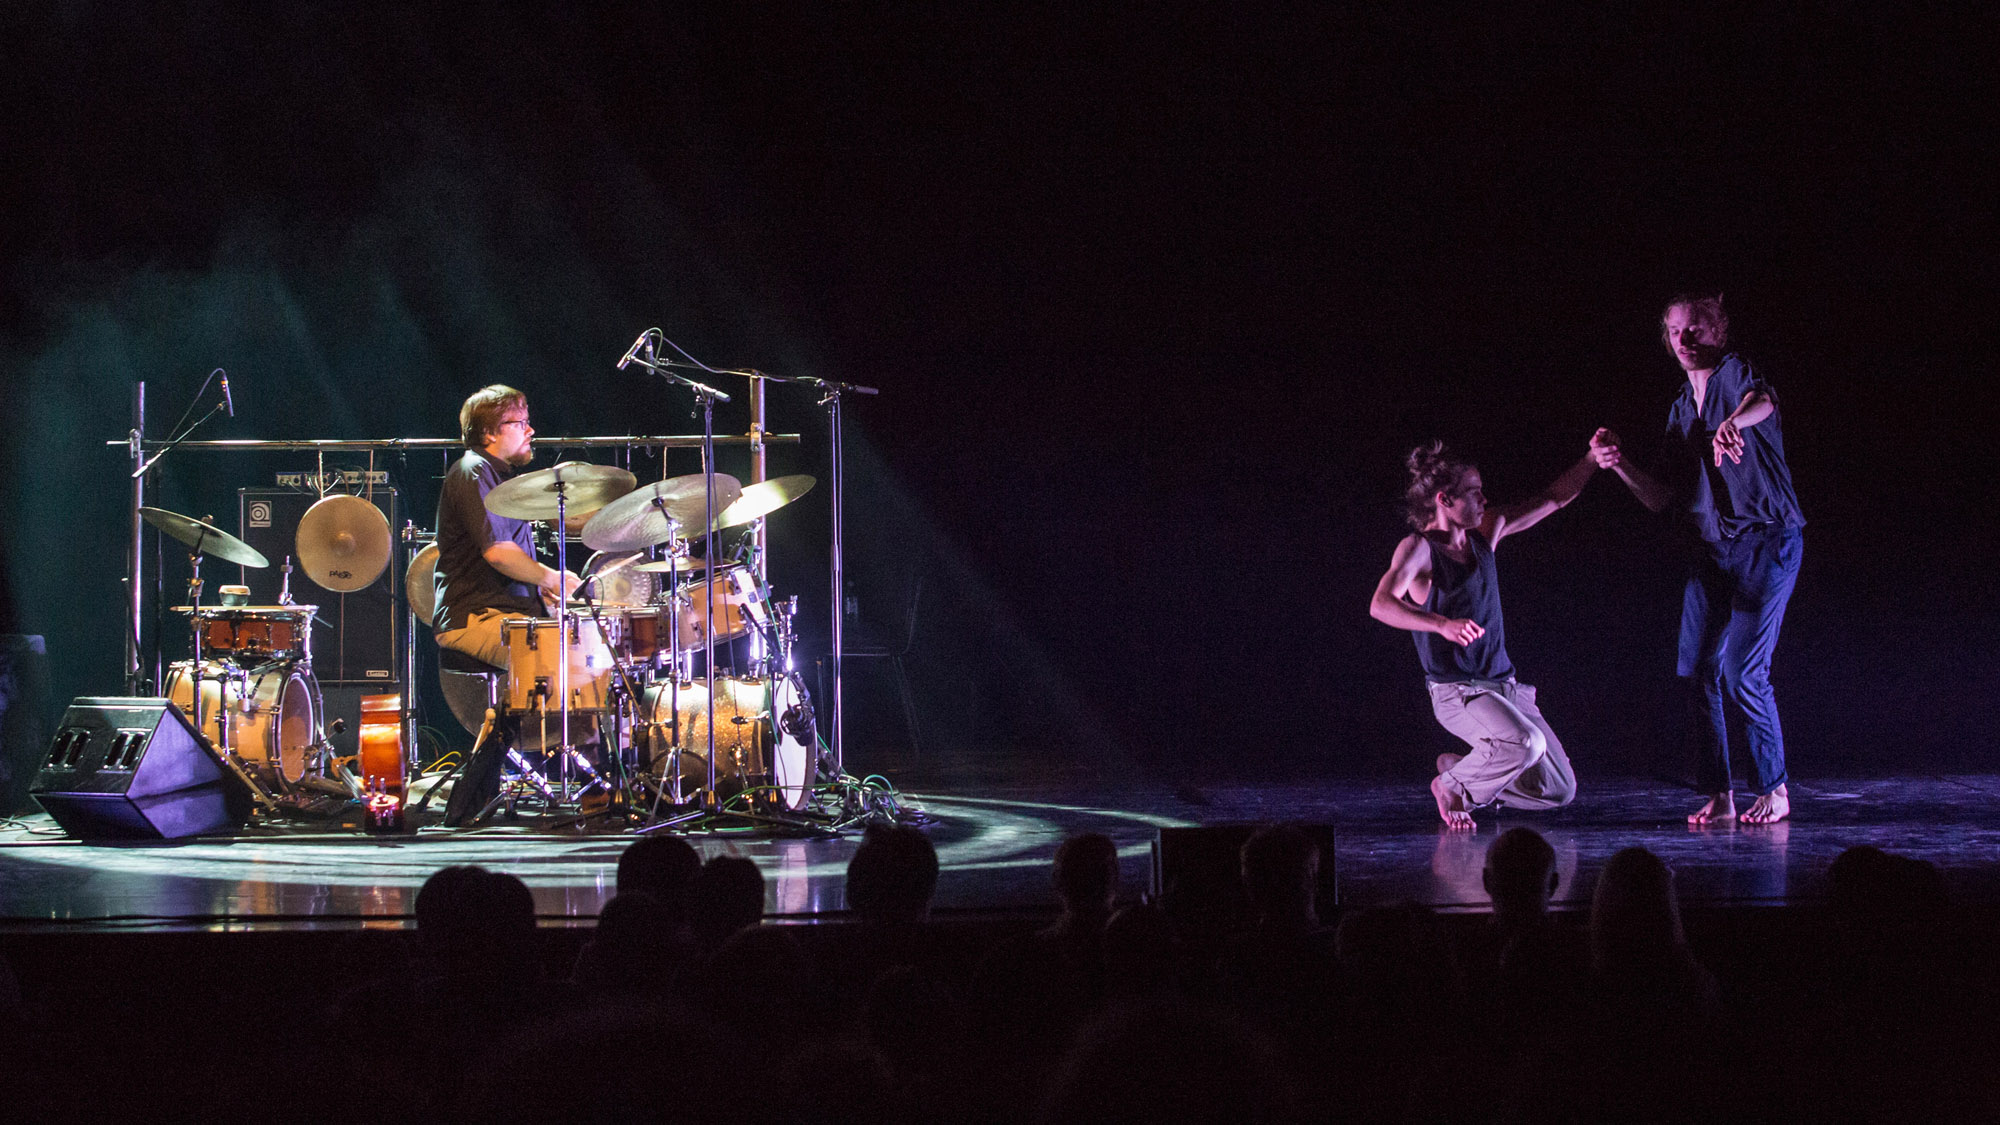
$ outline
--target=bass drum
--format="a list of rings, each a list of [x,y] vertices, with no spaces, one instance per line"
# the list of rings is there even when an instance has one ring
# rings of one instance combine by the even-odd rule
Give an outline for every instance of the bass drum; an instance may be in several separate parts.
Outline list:
[[[274,788],[288,787],[304,780],[320,730],[321,694],[312,673],[304,666],[281,661],[252,672],[213,660],[202,665],[201,691],[204,734],[220,747],[222,722],[219,712],[226,686],[229,746],[245,765]],[[169,667],[166,697],[193,718],[194,662],[181,660]]]
[[[809,747],[815,737],[811,705],[797,676],[779,678],[775,692],[767,679],[718,676],[715,681],[721,704],[714,709],[718,796],[723,800],[753,789],[752,804],[795,811],[805,808],[811,796],[813,757]],[[657,684],[645,691],[636,738],[642,747],[646,771],[661,782],[678,772],[684,794],[692,794],[707,783],[707,746],[711,710],[704,682],[696,681],[678,686],[681,752],[673,751],[668,723],[674,709],[675,690],[671,684]]]

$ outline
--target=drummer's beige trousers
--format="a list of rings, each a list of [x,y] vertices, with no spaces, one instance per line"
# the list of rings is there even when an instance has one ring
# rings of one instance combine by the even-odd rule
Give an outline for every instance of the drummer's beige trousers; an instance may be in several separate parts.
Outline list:
[[[462,653],[504,670],[509,666],[508,650],[504,640],[503,623],[509,616],[522,616],[518,613],[511,614],[499,608],[476,612],[463,629],[440,631],[434,636],[441,647]]]
[[[1493,804],[1525,809],[1548,809],[1568,804],[1576,794],[1576,779],[1565,751],[1537,707],[1535,687],[1513,681],[1478,680],[1466,682],[1430,682],[1428,686],[1437,720],[1451,733],[1467,743],[1471,751],[1442,777],[1465,801],[1468,809]]]

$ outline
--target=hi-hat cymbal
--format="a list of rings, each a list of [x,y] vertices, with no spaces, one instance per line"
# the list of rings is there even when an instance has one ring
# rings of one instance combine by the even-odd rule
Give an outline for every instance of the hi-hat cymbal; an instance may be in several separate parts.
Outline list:
[[[813,476],[800,474],[775,478],[745,486],[740,498],[725,509],[717,520],[716,529],[723,530],[752,522],[800,498],[812,489],[817,482]]]
[[[558,484],[567,502],[563,505],[572,518],[580,511],[598,509],[631,492],[636,484],[636,477],[628,471],[612,466],[583,462],[566,462],[544,469],[519,475],[500,483],[487,493],[484,503],[488,510],[504,517],[523,520],[554,520],[558,514]]]
[[[583,536],[585,543],[596,551],[617,552],[641,550],[667,541],[677,532],[682,535],[703,530],[710,515],[705,503],[706,487],[701,473],[662,480],[636,489],[611,501],[586,524]],[[715,475],[716,511],[725,510],[743,494],[739,480],[719,472]],[[670,518],[677,527],[668,525]]]
[[[270,565],[268,559],[249,544],[205,522],[160,508],[142,507],[138,510],[144,519],[172,538],[195,549],[197,553],[223,559],[251,568],[264,568]]]
[[[683,574],[699,572],[707,567],[706,560],[694,558],[680,558],[675,560],[659,560],[636,565],[632,569],[639,572],[654,573],[667,573],[676,571]]]
[[[342,593],[361,591],[374,583],[387,568],[392,554],[391,534],[386,516],[371,501],[355,495],[329,495],[312,505],[300,519],[296,539],[300,564],[307,577],[327,590]]]

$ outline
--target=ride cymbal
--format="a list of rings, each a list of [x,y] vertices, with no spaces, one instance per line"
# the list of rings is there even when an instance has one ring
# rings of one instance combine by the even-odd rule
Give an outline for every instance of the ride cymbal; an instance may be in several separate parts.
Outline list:
[[[632,491],[611,501],[586,524],[582,538],[595,551],[608,552],[638,551],[667,541],[673,537],[704,530],[710,514],[705,503],[706,487],[701,473],[667,479]],[[725,510],[739,499],[743,490],[738,479],[718,472],[715,476],[716,511]]]

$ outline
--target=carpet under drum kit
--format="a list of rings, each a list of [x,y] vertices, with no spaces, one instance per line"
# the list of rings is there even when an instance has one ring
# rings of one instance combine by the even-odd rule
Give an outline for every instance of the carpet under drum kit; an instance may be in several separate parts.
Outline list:
[[[546,525],[561,572],[573,541],[592,550],[575,591],[550,598],[547,617],[507,618],[503,630],[508,666],[463,668],[485,683],[484,715],[460,713],[480,750],[489,739],[504,738],[509,770],[486,814],[525,806],[573,825],[604,819],[636,832],[703,826],[725,817],[807,830],[827,826],[815,803],[816,782],[841,778],[839,598],[833,620],[831,742],[822,743],[812,700],[793,667],[798,597],[775,598],[761,565],[767,517],[804,496],[817,482],[800,474],[744,483],[715,469],[714,403],[729,396],[674,372],[677,367],[752,378],[752,475],[764,473],[763,383],[798,383],[818,389],[832,419],[833,590],[842,590],[840,402],[845,392],[876,393],[870,388],[660,359],[658,330],[647,330],[617,366],[635,364],[695,393],[703,419],[703,472],[644,484],[617,466],[575,460],[505,479],[484,500],[492,514]],[[362,696],[358,753],[339,753],[331,741],[311,640],[322,610],[293,599],[289,556],[274,604],[251,604],[249,586],[221,585],[209,599],[201,566],[209,558],[260,571],[272,566],[266,554],[210,522],[143,504],[147,473],[173,448],[317,449],[323,461],[311,480],[323,494],[297,522],[297,568],[315,585],[338,596],[372,587],[390,567],[397,537],[373,497],[331,491],[342,475],[323,470],[326,450],[360,448],[375,449],[451,448],[430,438],[361,442],[188,442],[192,430],[234,401],[225,402],[163,443],[144,441],[144,384],[137,389],[129,447],[135,467],[129,590],[140,589],[143,523],[188,548],[187,599],[169,611],[187,627],[188,657],[164,668],[157,697],[140,692],[140,598],[130,598],[126,696],[78,697],[67,711],[31,792],[72,836],[168,838],[240,828],[246,821],[335,820],[377,830],[403,830],[453,771],[415,776],[416,728],[406,694]],[[435,616],[436,536],[406,526],[405,590],[412,637]],[[690,439],[624,437],[556,440],[563,447],[691,445]],[[724,554],[719,533],[741,540]]]

